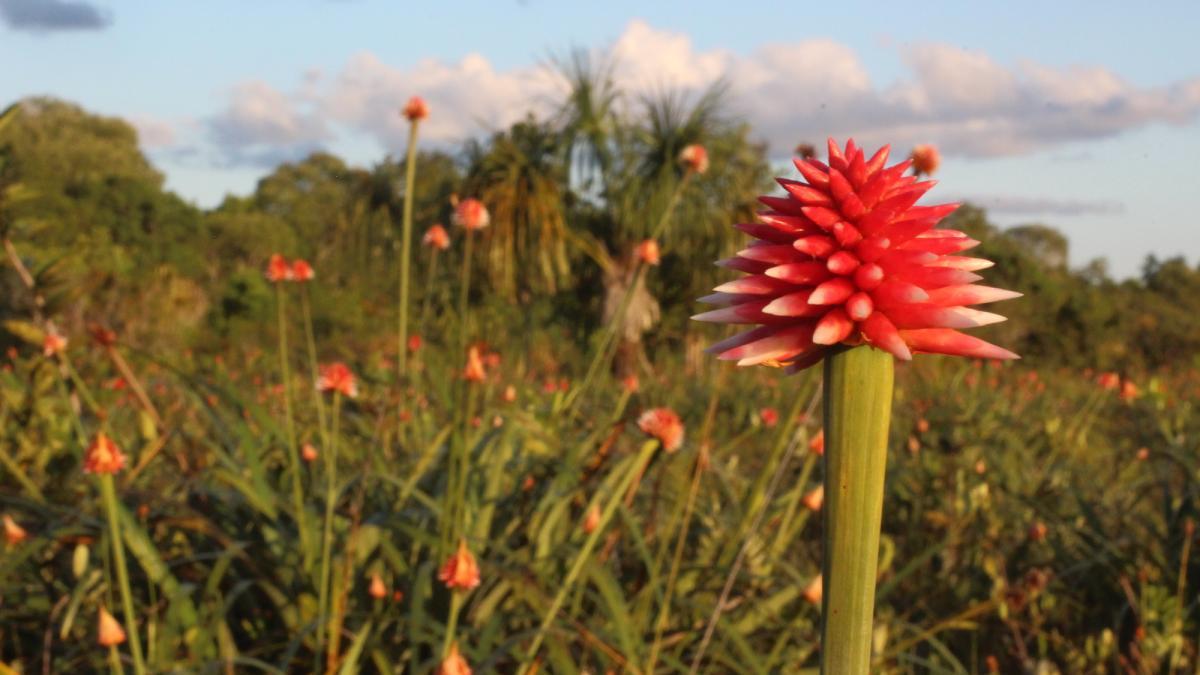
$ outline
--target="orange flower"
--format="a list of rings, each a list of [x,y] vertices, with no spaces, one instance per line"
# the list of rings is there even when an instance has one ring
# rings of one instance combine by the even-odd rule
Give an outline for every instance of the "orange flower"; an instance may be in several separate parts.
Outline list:
[[[773,407],[767,407],[760,410],[759,415],[761,422],[768,428],[773,427],[778,423],[778,413]]]
[[[684,165],[687,170],[698,174],[702,174],[706,172],[709,166],[709,161],[707,152],[704,146],[697,144],[692,144],[683,148],[679,155],[679,162]]]
[[[415,353],[421,348],[423,341],[420,335],[414,334],[408,338],[407,345],[408,350]]]
[[[373,574],[369,587],[368,593],[373,599],[382,599],[388,596],[388,590],[382,579],[378,573]]]
[[[465,538],[460,540],[457,550],[445,562],[439,573],[439,579],[445,583],[446,587],[452,590],[457,589],[470,590],[480,585],[480,572],[474,557],[468,549]]]
[[[502,397],[503,401],[507,403],[511,403],[515,401],[517,397],[517,393],[515,387],[512,385],[508,385],[503,392]]]
[[[677,450],[682,444],[684,437],[684,426],[676,413],[668,408],[655,408],[644,412],[638,419],[638,426],[644,433],[657,439],[667,453],[671,453]]]
[[[478,347],[473,346],[468,349],[467,363],[463,375],[466,380],[470,382],[482,382],[486,377],[485,367],[479,351]]]
[[[43,354],[47,357],[51,357],[63,351],[67,347],[68,341],[65,337],[53,331],[49,331],[45,335],[43,343]]]
[[[306,261],[302,259],[297,259],[292,262],[291,271],[291,280],[299,282],[304,282],[311,281],[315,276],[315,272],[311,265]]]
[[[302,446],[301,453],[303,460],[310,463],[314,461],[318,458],[318,451],[311,443],[306,443]]]
[[[1136,399],[1139,395],[1139,390],[1136,384],[1130,380],[1125,380],[1122,384],[1119,396],[1122,400],[1127,402]]]
[[[5,514],[2,518],[4,529],[5,540],[9,546],[15,546],[25,541],[28,537],[27,531],[17,523],[9,514]]]
[[[422,239],[423,243],[437,250],[445,250],[449,248],[450,244],[449,236],[444,227],[440,224],[435,224],[427,230]]]
[[[601,513],[598,505],[594,504],[587,510],[582,525],[583,530],[586,534],[590,534],[596,530],[600,523],[601,519]]]
[[[640,387],[639,379],[636,374],[631,374],[622,379],[622,386],[625,391],[630,394],[638,392]]]
[[[656,241],[652,239],[647,239],[636,246],[634,251],[637,258],[643,263],[649,265],[658,265],[660,262],[660,250]]]
[[[413,96],[407,102],[402,111],[403,116],[411,122],[418,122],[427,118],[429,114],[429,110],[425,101],[420,96]]]
[[[271,256],[269,260],[266,272],[266,277],[269,282],[277,283],[292,280],[294,273],[292,267],[282,255],[276,253]]]
[[[454,642],[451,646],[445,657],[442,661],[436,675],[472,675],[472,671],[468,664],[460,653],[457,642]]]
[[[916,424],[916,428],[919,433],[924,433],[928,432],[930,428],[930,424],[927,419],[923,418],[919,418]]]
[[[460,202],[455,209],[453,220],[455,224],[469,231],[478,230],[488,227],[490,221],[490,216],[486,207],[478,199],[469,198]]]
[[[823,457],[825,449],[823,428],[818,431],[817,435],[812,438],[809,444],[809,449],[816,454]]]
[[[1110,391],[1118,389],[1120,385],[1120,376],[1114,372],[1103,372],[1097,378],[1097,383],[1103,390]]]
[[[811,511],[818,511],[823,507],[824,491],[824,486],[820,485],[808,492],[802,499],[802,504]]]
[[[1150,451],[1148,447],[1140,447],[1136,452],[1135,456],[1138,461],[1146,461],[1150,455]]]
[[[1031,541],[1038,542],[1044,540],[1047,534],[1048,530],[1047,526],[1042,521],[1037,521],[1030,526],[1028,533],[1029,538]]]
[[[811,604],[821,606],[823,595],[823,576],[818,573],[806,586],[803,590],[802,595],[805,600]]]
[[[103,432],[99,432],[92,443],[85,452],[83,467],[84,473],[105,474],[114,474],[124,468],[126,461],[126,457],[112,440]]]
[[[103,647],[112,647],[126,642],[126,634],[120,623],[102,606],[99,611],[98,630],[98,644]]]
[[[358,394],[358,390],[355,376],[345,364],[341,362],[328,363],[320,367],[320,374],[316,385],[319,391],[334,391],[350,398],[355,398]]]
[[[930,175],[937,171],[940,164],[940,154],[936,146],[929,144],[919,144],[913,148],[911,155],[912,167],[915,175]]]

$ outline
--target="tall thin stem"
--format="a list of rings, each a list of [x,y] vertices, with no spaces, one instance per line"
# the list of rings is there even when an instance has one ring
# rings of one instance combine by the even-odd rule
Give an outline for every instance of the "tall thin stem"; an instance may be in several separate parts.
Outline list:
[[[466,348],[469,333],[468,318],[469,291],[471,282],[474,230],[466,229],[465,240],[458,307],[459,335],[458,352],[463,353]]]
[[[325,622],[328,609],[330,586],[330,563],[332,544],[332,523],[336,498],[337,470],[340,415],[340,393],[335,391],[333,399],[331,430],[328,451],[322,454],[325,459],[326,487],[325,510],[320,578],[319,602],[319,621]],[[320,631],[324,643],[328,633]]]
[[[435,246],[431,251],[431,256],[426,276],[426,282],[423,291],[423,296],[421,316],[418,328],[422,333],[427,332],[427,326],[428,314],[434,293],[434,283],[436,276],[436,270],[439,257],[439,250]]]
[[[410,126],[405,171],[405,192],[402,220],[400,272],[399,327],[399,346],[398,357],[400,382],[403,382],[407,374],[407,355],[409,287],[413,211],[417,137],[419,124],[419,120],[413,120]]]
[[[136,675],[142,675],[146,672],[144,663],[134,607],[118,513],[118,507],[115,492],[113,475],[106,473],[99,476],[102,499],[105,508],[123,608],[123,613],[128,635],[128,641]]]
[[[823,562],[822,655],[821,673],[831,675],[865,675],[870,671],[876,579],[894,373],[893,357],[886,352],[861,345],[826,357],[824,369],[825,491],[825,536]]]
[[[281,283],[275,282],[276,292],[278,324],[280,369],[284,402],[285,420],[290,468],[292,475],[292,491],[294,515],[300,537],[303,554],[303,566],[305,570],[311,569],[312,561],[311,548],[305,515],[303,494],[301,482],[301,465],[296,440],[295,425],[291,397],[291,379],[287,333],[286,306],[286,297]]]
[[[329,446],[329,435],[326,425],[324,403],[321,393],[314,384],[319,380],[319,367],[315,344],[315,337],[310,305],[308,285],[304,285],[302,289],[301,300],[302,311],[305,328],[307,348],[313,385],[311,389],[318,418],[319,432],[324,448]]]

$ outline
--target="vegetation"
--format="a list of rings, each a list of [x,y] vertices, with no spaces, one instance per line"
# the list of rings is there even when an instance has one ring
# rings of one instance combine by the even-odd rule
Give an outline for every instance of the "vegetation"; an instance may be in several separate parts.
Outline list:
[[[749,221],[774,172],[747,127],[725,117],[719,88],[693,101],[669,94],[623,107],[603,65],[576,56],[562,66],[572,93],[551,119],[527,119],[456,154],[420,152],[413,201],[417,232],[449,218],[458,197],[480,197],[492,211],[492,227],[477,233],[476,256],[464,261],[461,229],[437,268],[427,247],[415,250],[412,314],[422,343],[410,355],[410,379],[398,382],[395,297],[404,163],[388,158],[365,170],[323,153],[278,167],[250,194],[202,211],[166,191],[127,125],[52,99],[22,100],[0,116],[0,230],[5,246],[0,315],[7,358],[0,373],[0,511],[23,529],[0,553],[0,672],[90,672],[112,667],[112,653],[95,644],[100,606],[116,614],[143,649],[147,672],[431,672],[454,641],[475,672],[509,673],[536,662],[544,672],[796,672],[817,664],[821,619],[809,585],[821,569],[821,525],[811,491],[820,481],[817,375],[731,369],[699,354],[717,335],[687,320],[720,273],[710,262],[734,252],[743,240],[728,224]],[[1027,294],[986,337],[1025,356],[1014,366],[926,357],[897,368],[874,642],[878,672],[1193,672],[1200,661],[1193,544],[1200,493],[1200,270],[1182,260],[1147,260],[1140,279],[1111,280],[1100,261],[1071,270],[1065,238],[1044,224],[1001,231],[968,204],[951,221],[983,242],[989,283]],[[118,528],[109,526],[100,483],[82,472],[84,450],[103,430],[130,456],[115,480]],[[688,432],[677,453],[654,448],[634,423],[641,411],[663,405],[678,412]],[[469,591],[448,589],[437,574],[462,536],[479,564],[482,584]],[[344,360],[359,378],[360,396],[313,395],[316,365]],[[272,284],[262,272],[274,252],[313,263],[315,280]],[[124,616],[115,550],[126,550],[136,625]],[[710,171],[691,173],[675,159],[692,142],[708,147]],[[647,272],[631,251],[657,232],[663,263]],[[330,526],[329,611],[322,615],[322,527]],[[464,378],[467,342],[487,370],[482,382]],[[61,355],[42,352],[50,325],[71,340]],[[293,463],[293,439],[316,450],[316,460]],[[477,282],[462,288],[464,262]]]

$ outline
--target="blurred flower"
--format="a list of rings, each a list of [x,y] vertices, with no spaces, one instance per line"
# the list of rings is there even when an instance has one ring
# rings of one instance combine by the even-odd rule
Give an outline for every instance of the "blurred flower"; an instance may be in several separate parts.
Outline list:
[[[388,590],[382,579],[378,573],[374,573],[369,584],[368,593],[372,598],[379,599],[385,598],[388,594]]]
[[[586,512],[583,520],[582,527],[585,534],[590,534],[596,530],[600,523],[601,519],[601,513],[598,504],[592,504]]]
[[[1047,525],[1040,521],[1035,521],[1030,527],[1028,533],[1029,539],[1034,542],[1039,542],[1045,539],[1048,531]]]
[[[819,485],[803,496],[801,504],[811,511],[818,511],[823,507],[824,491],[824,485]]]
[[[507,385],[503,392],[502,396],[503,402],[511,403],[515,401],[517,397],[517,393],[515,387],[512,385]]]
[[[660,262],[660,250],[657,242],[652,239],[647,239],[636,246],[634,252],[638,260],[647,265],[658,265]]]
[[[297,259],[292,262],[291,273],[291,280],[298,282],[304,282],[311,281],[315,276],[315,272],[311,265],[306,261],[302,259]]]
[[[43,346],[43,354],[47,357],[51,357],[65,350],[68,344],[67,338],[53,331],[49,331],[44,335]]]
[[[8,514],[4,514],[2,518],[4,530],[5,540],[9,546],[15,546],[25,541],[28,537],[27,531],[22,527]]]
[[[1133,381],[1127,379],[1122,384],[1119,396],[1124,401],[1128,402],[1138,398],[1139,394],[1140,394],[1139,389]]]
[[[413,96],[407,102],[402,111],[403,116],[411,122],[418,122],[427,118],[429,114],[429,110],[425,101],[420,96]]]
[[[1097,384],[1104,390],[1110,391],[1115,390],[1120,386],[1120,376],[1114,372],[1103,372],[1097,378]]]
[[[924,175],[931,175],[936,172],[940,164],[940,154],[936,146],[929,144],[919,144],[914,147],[911,154],[912,167],[915,175],[919,176]]]
[[[825,446],[823,428],[810,440],[809,447],[810,451],[820,456],[824,455]]]
[[[486,350],[486,346],[480,349],[486,367],[489,368],[494,369],[499,367],[501,363],[501,357],[498,352]]]
[[[808,183],[779,179],[789,196],[759,198],[771,210],[760,213],[761,223],[736,225],[759,241],[719,264],[749,275],[721,285],[701,301],[726,306],[694,316],[696,320],[736,324],[758,324],[757,328],[721,341],[708,349],[743,366],[760,364],[789,367],[791,373],[816,364],[839,345],[869,344],[908,361],[914,351],[1000,359],[1018,358],[1014,353],[953,329],[988,325],[1005,319],[967,306],[1018,297],[1020,293],[972,284],[981,278],[972,272],[992,265],[987,261],[954,255],[979,243],[961,232],[934,227],[958,205],[913,206],[933,184],[902,175],[909,161],[885,169],[886,147],[867,160],[851,140],[843,152],[831,138],[829,166],[815,160],[794,162]]]
[[[994,673],[1001,673],[998,659],[993,655],[988,655],[985,660],[986,666],[989,674]]]
[[[304,461],[311,463],[317,459],[319,455],[317,449],[310,443],[304,443],[301,450],[301,455]]]
[[[823,597],[823,576],[819,573],[806,585],[802,592],[802,597],[809,603],[817,606],[821,605]]]
[[[679,161],[689,171],[699,174],[703,174],[708,170],[709,164],[708,154],[704,146],[697,144],[692,144],[683,148],[679,154]]]
[[[466,539],[460,539],[457,550],[447,559],[439,573],[439,579],[444,582],[447,588],[469,590],[480,585],[480,572],[474,557],[467,547]]]
[[[286,259],[281,255],[276,253],[271,256],[267,265],[266,276],[267,280],[274,283],[289,281],[293,279],[293,269]]]
[[[629,374],[622,379],[622,386],[625,392],[632,394],[639,391],[640,385],[638,377],[636,374]]]
[[[802,142],[795,147],[794,153],[802,159],[810,159],[816,157],[816,147],[812,144]]]
[[[428,229],[424,235],[422,240],[424,244],[438,250],[445,250],[449,248],[450,244],[449,236],[444,227],[440,224],[435,224]]]
[[[436,675],[472,675],[472,671],[465,659],[461,656],[458,646],[458,642],[453,642],[447,654],[440,664]]]
[[[126,642],[126,633],[118,621],[103,607],[103,606],[99,609],[98,632],[98,644],[103,647],[112,647]]]
[[[88,328],[91,337],[94,343],[102,347],[111,347],[115,345],[117,338],[115,331],[96,323],[91,323]]]
[[[974,470],[978,475],[982,475],[986,473],[987,467],[985,461],[981,459],[977,460],[974,466]]]
[[[324,392],[333,391],[350,398],[355,398],[358,394],[358,390],[355,376],[342,361],[322,365],[319,370],[319,375],[316,385],[318,390]]]
[[[126,457],[112,440],[103,432],[98,432],[91,445],[86,449],[83,464],[84,473],[97,474],[115,474],[125,467]]]
[[[481,382],[485,380],[486,376],[485,368],[478,347],[472,345],[468,350],[467,359],[467,363],[462,376],[469,382]]]
[[[759,411],[759,417],[762,423],[768,428],[773,427],[778,423],[778,413],[773,407],[765,407]]]
[[[393,602],[399,603],[403,600],[404,596],[403,592],[399,590],[395,590],[392,594],[392,598]]]
[[[527,474],[524,478],[522,482],[522,491],[529,492],[536,486],[536,482],[534,478],[531,474]]]
[[[676,451],[682,444],[684,437],[684,427],[678,415],[670,409],[662,407],[644,411],[639,418],[637,424],[644,433],[657,439],[665,451],[669,453]]]
[[[918,432],[923,434],[928,432],[930,428],[930,424],[927,419],[923,418],[919,418],[916,424],[916,428]]]
[[[407,347],[409,352],[415,353],[421,348],[423,341],[420,335],[414,334],[409,337],[407,341]]]
[[[455,224],[469,231],[486,228],[490,222],[490,217],[487,209],[478,199],[469,198],[460,202],[455,209],[453,220]]]
[[[1150,451],[1148,447],[1140,447],[1136,452],[1135,456],[1138,461],[1146,461],[1150,455]]]

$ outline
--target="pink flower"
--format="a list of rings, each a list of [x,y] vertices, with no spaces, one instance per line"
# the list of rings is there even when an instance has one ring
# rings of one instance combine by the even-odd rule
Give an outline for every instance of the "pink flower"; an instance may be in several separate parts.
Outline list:
[[[357,382],[355,376],[345,364],[341,362],[321,365],[318,379],[316,385],[318,390],[324,392],[333,391],[350,398],[355,398],[358,394]]]
[[[635,374],[629,374],[622,379],[622,387],[624,391],[630,394],[638,392],[640,387],[639,377]]]
[[[458,647],[458,643],[454,642],[439,666],[436,675],[472,675],[472,671],[465,659],[461,654]]]
[[[275,283],[292,280],[294,275],[292,267],[286,259],[280,254],[273,254],[269,260],[266,272],[266,277],[268,281]]]
[[[464,370],[463,377],[469,382],[481,382],[485,380],[486,376],[485,366],[478,347],[472,346],[468,349],[467,364]]]
[[[67,338],[53,331],[49,331],[44,335],[43,348],[43,354],[47,357],[51,357],[65,350],[68,344]]]
[[[304,443],[301,450],[301,456],[304,461],[310,463],[315,461],[319,456],[317,449],[310,443]]]
[[[709,164],[709,160],[707,152],[704,146],[697,144],[690,144],[681,150],[679,156],[679,160],[685,167],[689,171],[699,174],[703,174],[708,170]]]
[[[469,198],[460,202],[456,207],[453,219],[455,224],[469,231],[478,230],[488,227],[490,221],[490,216],[486,207],[477,199]]]
[[[440,224],[435,224],[428,229],[422,238],[422,242],[426,245],[438,250],[445,250],[449,248],[450,244],[449,236],[444,227]]]
[[[802,592],[802,597],[811,604],[820,606],[823,598],[823,576],[819,574],[806,585]]]
[[[648,435],[657,439],[665,451],[669,453],[675,452],[682,444],[685,431],[682,422],[676,413],[668,408],[656,408],[643,412],[637,422],[640,429]]]
[[[773,427],[778,423],[778,413],[773,407],[767,407],[760,410],[759,415],[760,419],[764,426],[769,427],[767,428]]]
[[[818,511],[823,507],[824,491],[824,485],[819,485],[804,495],[801,501],[804,507],[811,511]]]
[[[382,579],[378,573],[374,573],[369,584],[368,593],[373,599],[382,599],[388,596],[388,590]]]
[[[411,122],[417,122],[423,120],[429,116],[429,110],[427,104],[421,97],[413,96],[407,102],[402,111],[403,116]]]
[[[479,568],[474,557],[467,547],[466,539],[460,539],[458,548],[446,561],[439,572],[439,579],[450,589],[470,590],[480,585],[481,581]]]
[[[103,432],[99,432],[90,446],[86,449],[83,464],[84,473],[99,474],[114,474],[123,469],[126,463],[126,458],[117,445]]]
[[[102,606],[99,611],[98,628],[98,644],[103,647],[111,647],[124,643],[127,638],[125,631],[117,620]]]
[[[636,246],[634,252],[638,260],[647,265],[658,265],[660,262],[660,250],[656,241],[651,239],[647,239]]]
[[[992,266],[989,261],[954,255],[979,243],[961,232],[934,227],[958,205],[916,206],[916,202],[933,184],[905,174],[909,160],[885,169],[888,147],[867,158],[851,139],[843,150],[830,138],[828,165],[816,160],[794,160],[806,182],[779,179],[789,196],[759,198],[770,210],[758,214],[763,222],[735,226],[758,240],[721,264],[749,275],[721,285],[701,301],[726,306],[692,317],[702,321],[758,325],[752,329],[711,346],[721,360],[789,367],[791,373],[815,364],[838,345],[868,344],[909,361],[914,351],[997,359],[1017,359],[1017,354],[954,330],[1004,321],[1004,317],[967,307],[1017,297],[1020,293],[973,284],[981,278],[972,271]]]
[[[314,270],[308,262],[302,259],[297,259],[292,262],[291,273],[291,280],[299,282],[304,282],[311,281],[315,276]]]
[[[924,175],[932,175],[938,168],[940,164],[940,154],[936,146],[929,144],[921,144],[915,146],[912,151],[911,156],[912,167],[915,175],[919,176]]]
[[[4,514],[2,519],[5,539],[9,546],[15,546],[25,541],[28,537],[28,532],[8,514]]]

